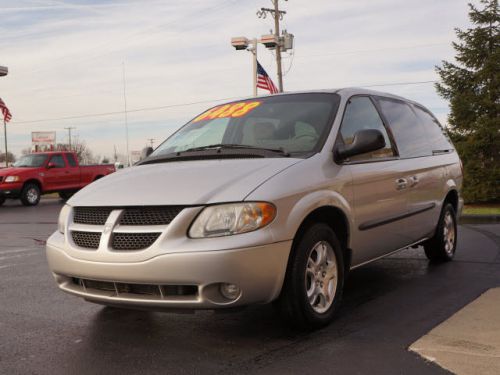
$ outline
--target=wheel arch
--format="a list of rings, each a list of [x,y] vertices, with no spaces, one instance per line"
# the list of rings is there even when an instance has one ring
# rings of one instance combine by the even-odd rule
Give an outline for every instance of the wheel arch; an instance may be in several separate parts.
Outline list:
[[[297,242],[300,241],[301,237],[310,226],[315,223],[325,223],[334,231],[341,244],[344,257],[344,266],[345,270],[349,270],[351,261],[351,251],[349,247],[350,233],[350,225],[346,213],[339,207],[331,205],[325,205],[316,208],[307,214],[299,226],[294,237],[292,249],[294,249]]]
[[[39,179],[31,178],[27,180],[23,183],[23,185],[22,189],[24,189],[26,185],[32,183],[37,185],[40,191],[40,193],[43,193],[43,187],[42,182],[38,180]]]
[[[455,189],[450,189],[445,197],[444,201],[443,202],[443,207],[446,203],[450,203],[453,207],[456,213],[458,214],[459,204],[459,195],[457,190]]]

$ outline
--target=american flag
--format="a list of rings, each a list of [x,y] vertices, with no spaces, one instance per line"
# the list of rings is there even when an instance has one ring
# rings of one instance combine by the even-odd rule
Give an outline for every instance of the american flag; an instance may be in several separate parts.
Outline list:
[[[9,122],[12,118],[12,116],[4,101],[0,98],[0,108],[2,112],[4,119],[5,122]]]
[[[278,90],[267,73],[258,61],[257,63],[257,87],[260,88],[267,90],[272,94],[278,93]]]

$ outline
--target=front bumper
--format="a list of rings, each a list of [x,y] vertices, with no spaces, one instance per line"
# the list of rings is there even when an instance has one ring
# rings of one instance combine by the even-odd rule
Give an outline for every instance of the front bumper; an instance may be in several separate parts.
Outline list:
[[[71,294],[76,295],[93,302],[112,305],[120,305],[157,310],[177,308],[182,309],[211,309],[241,306],[257,303],[267,303],[278,297],[283,283],[292,242],[286,241],[262,246],[250,247],[231,250],[223,250],[171,253],[157,256],[146,261],[121,263],[113,262],[97,262],[72,258],[63,249],[47,243],[47,256],[48,262],[60,289]],[[241,290],[240,296],[233,300],[226,299],[220,292],[220,283],[236,284]],[[165,291],[171,287],[186,287],[195,291],[188,294],[168,295]],[[145,289],[158,287],[160,292],[155,294],[141,293],[134,293],[135,285]],[[115,287],[107,290],[93,287],[102,284],[110,285]],[[82,279],[90,281],[81,283]]]
[[[2,183],[4,184],[0,184],[0,196],[2,196],[6,198],[17,198],[20,196],[22,188],[22,183]]]

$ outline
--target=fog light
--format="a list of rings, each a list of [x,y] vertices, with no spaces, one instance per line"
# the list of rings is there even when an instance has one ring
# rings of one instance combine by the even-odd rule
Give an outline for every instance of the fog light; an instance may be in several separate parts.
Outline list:
[[[234,300],[240,296],[241,291],[239,287],[237,285],[228,283],[221,283],[220,287],[220,291],[222,295],[226,298],[230,300]]]

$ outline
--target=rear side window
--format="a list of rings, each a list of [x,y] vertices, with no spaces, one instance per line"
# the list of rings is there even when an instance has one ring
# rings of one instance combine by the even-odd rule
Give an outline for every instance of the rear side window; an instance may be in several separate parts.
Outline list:
[[[74,158],[73,154],[66,154],[67,159],[70,166],[72,167],[76,167],[77,165],[76,160]]]
[[[422,109],[417,106],[413,106],[414,110],[420,122],[425,129],[426,137],[431,147],[432,154],[443,152],[447,152],[454,149],[449,139],[439,123],[430,113]]]
[[[347,104],[341,126],[340,131],[341,136],[345,144],[352,144],[355,135],[358,131],[368,129],[374,129],[378,130],[383,134],[386,144],[385,148],[372,152],[352,157],[351,160],[366,160],[382,158],[393,157],[394,154],[389,137],[382,121],[377,111],[369,97],[352,97]]]
[[[377,98],[383,114],[388,122],[398,148],[399,153],[402,158],[406,158],[428,156],[432,154],[425,130],[423,126],[408,104],[401,101],[383,98]]]

